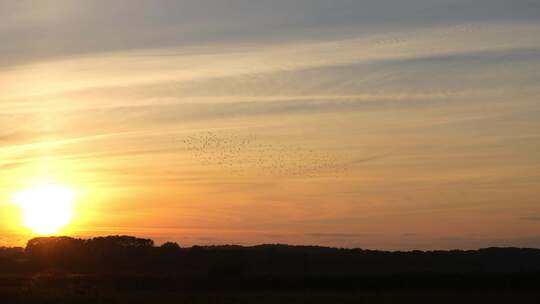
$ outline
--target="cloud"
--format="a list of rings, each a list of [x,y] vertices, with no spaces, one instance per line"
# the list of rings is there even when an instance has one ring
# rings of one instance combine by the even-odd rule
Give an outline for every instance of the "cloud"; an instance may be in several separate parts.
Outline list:
[[[38,1],[0,1],[0,17],[3,21],[0,33],[11,44],[3,47],[3,54],[0,65],[34,62],[41,59],[146,47],[162,48],[177,45],[197,45],[226,40],[248,41],[275,40],[319,39],[323,35],[342,35],[346,33],[362,31],[398,30],[404,28],[432,27],[442,24],[470,22],[521,22],[536,21],[540,11],[536,3],[526,0],[514,0],[510,8],[505,0],[456,1],[448,0],[410,0],[404,1],[382,0],[335,0],[330,2],[319,0],[264,0],[260,1],[244,0],[223,1],[215,0],[192,0],[180,1],[164,0],[148,2],[136,0],[96,1],[80,2],[53,0],[45,5]]]
[[[4,133],[0,133],[0,148],[1,150],[2,146],[9,145],[15,143],[21,142],[29,138],[33,138],[31,137],[33,136],[25,132],[2,132]]]
[[[426,32],[412,31],[407,34],[410,38],[397,46],[378,46],[376,37],[265,45],[237,46],[217,46],[213,50],[175,48],[167,49],[153,49],[83,56],[79,58],[57,60],[0,71],[0,79],[4,88],[0,101],[0,113],[38,113],[45,110],[59,112],[114,108],[127,114],[135,107],[182,104],[188,111],[195,104],[216,106],[215,114],[228,115],[236,113],[266,111],[296,111],[321,106],[331,108],[330,101],[338,108],[343,107],[346,111],[354,101],[414,101],[439,100],[485,93],[493,95],[510,94],[518,87],[522,88],[534,87],[537,72],[530,68],[537,58],[539,41],[533,38],[511,43],[501,38],[518,33],[526,37],[540,36],[539,31],[527,24],[505,27],[495,26],[488,30],[450,37],[447,27]],[[218,103],[230,103],[230,109],[219,109]],[[432,49],[433,44],[439,45],[441,49]],[[264,101],[277,101],[273,105]]]
[[[522,220],[531,221],[540,221],[540,216],[538,215],[531,215],[529,216],[521,217]]]
[[[378,234],[364,233],[306,233],[305,235],[309,237],[320,238],[342,239],[353,239],[371,237],[376,237],[377,235]]]

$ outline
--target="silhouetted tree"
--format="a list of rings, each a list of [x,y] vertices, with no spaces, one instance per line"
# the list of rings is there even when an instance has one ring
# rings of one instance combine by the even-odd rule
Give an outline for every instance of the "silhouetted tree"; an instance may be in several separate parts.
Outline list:
[[[176,243],[168,242],[156,248],[152,240],[127,236],[109,236],[85,240],[67,237],[36,238],[29,241],[24,251],[16,250],[0,249],[0,269],[16,269],[9,265],[16,265],[22,269],[44,270],[54,268],[79,273],[126,273],[179,275],[218,278],[241,278],[262,276],[275,277],[302,277],[313,276],[336,277],[381,274],[414,273],[441,273],[450,274],[473,273],[527,273],[540,272],[540,249],[490,248],[473,251],[428,251],[394,252],[354,249],[341,249],[311,246],[267,245],[248,247],[226,245],[222,246],[194,246],[190,248],[182,248]]]
[[[175,242],[167,242],[163,244],[159,247],[161,248],[168,251],[177,251],[181,249],[181,247]]]
[[[52,267],[70,268],[80,264],[83,259],[86,252],[85,249],[85,241],[81,239],[77,239],[68,237],[40,237],[28,241],[26,248],[26,253],[32,258],[45,266]]]
[[[105,237],[97,237],[92,239],[87,242],[92,246],[104,249],[121,248],[128,248],[132,249],[143,248],[150,248],[154,246],[153,240],[149,239],[138,238],[130,236],[109,236]]]

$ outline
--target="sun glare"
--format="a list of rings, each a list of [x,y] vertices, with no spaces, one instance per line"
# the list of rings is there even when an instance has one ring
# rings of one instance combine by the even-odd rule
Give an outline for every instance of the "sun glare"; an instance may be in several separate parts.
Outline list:
[[[20,208],[22,215],[22,224],[26,227],[30,229],[35,233],[43,235],[50,235],[58,232],[72,221],[73,213],[73,206],[76,195],[75,191],[67,187],[59,185],[39,185],[21,191],[14,194],[13,201]]]

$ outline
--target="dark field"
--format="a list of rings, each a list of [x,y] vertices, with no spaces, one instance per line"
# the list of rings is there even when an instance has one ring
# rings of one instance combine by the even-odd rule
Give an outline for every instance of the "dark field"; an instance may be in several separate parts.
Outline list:
[[[276,287],[270,282],[266,282],[265,286],[256,286],[252,284],[238,281],[223,287],[215,287],[220,282],[210,282],[200,281],[196,283],[175,285],[171,279],[139,277],[95,277],[54,275],[25,278],[5,277],[1,279],[0,294],[4,303],[540,303],[540,297],[538,275],[535,280],[535,286],[516,285],[503,287],[469,286],[460,285],[443,287],[421,286],[375,286],[362,287],[362,281],[358,281],[358,288],[338,288],[311,286],[305,281],[297,282],[289,285],[282,282]],[[384,284],[385,279],[379,278],[379,284]],[[438,278],[431,278],[433,283]],[[442,284],[444,279],[438,277]],[[507,279],[507,283],[512,281]]]
[[[169,243],[158,247],[150,240],[116,236],[86,240],[63,238],[36,239],[29,242],[26,248],[5,248],[0,250],[0,298],[3,303],[540,303],[540,249],[492,248],[473,251],[390,252],[305,246],[265,245],[251,247],[229,246],[216,246],[181,248],[177,244]]]

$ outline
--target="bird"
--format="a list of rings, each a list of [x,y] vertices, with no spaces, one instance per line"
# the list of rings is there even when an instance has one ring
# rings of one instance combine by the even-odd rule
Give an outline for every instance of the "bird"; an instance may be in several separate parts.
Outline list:
[[[225,132],[207,131],[189,135],[181,141],[194,158],[204,165],[222,169],[238,175],[252,174],[291,177],[295,178],[299,177],[310,178],[324,175],[328,176],[340,177],[355,165],[353,161],[344,156],[317,148],[280,142],[252,134],[237,134]]]

